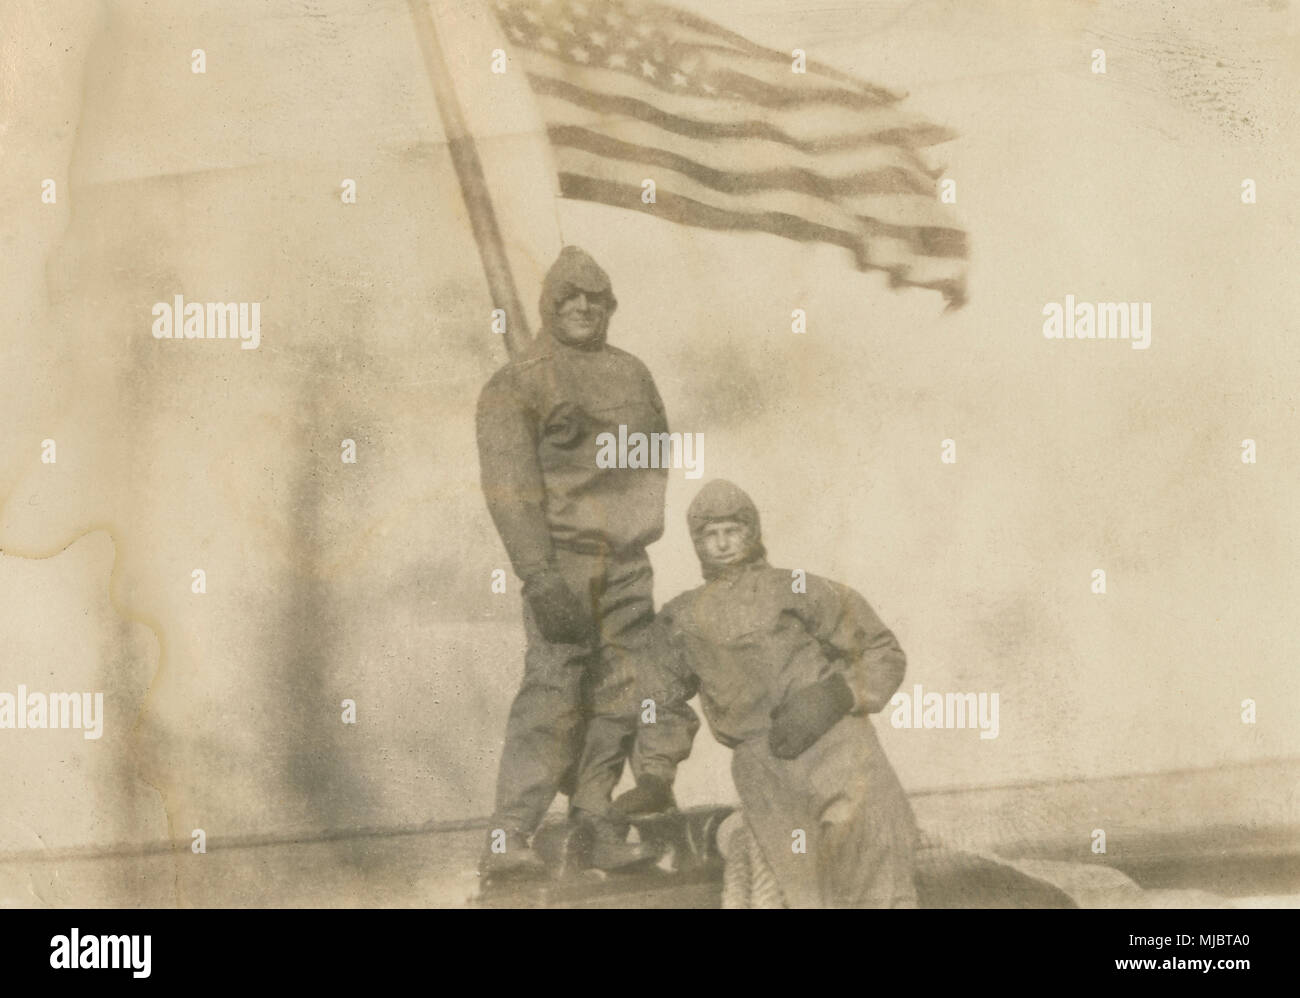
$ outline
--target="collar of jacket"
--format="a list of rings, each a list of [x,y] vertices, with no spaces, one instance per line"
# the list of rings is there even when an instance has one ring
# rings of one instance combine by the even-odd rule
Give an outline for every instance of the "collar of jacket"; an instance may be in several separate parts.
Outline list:
[[[569,343],[548,330],[544,330],[533,339],[527,358],[534,359],[570,355],[586,355],[599,353],[609,349],[603,338],[594,338],[584,343]]]
[[[731,564],[720,565],[702,564],[702,573],[706,581],[712,582],[717,581],[732,583],[750,571],[756,569],[765,569],[770,567],[766,561],[764,548],[760,544],[744,561]]]
[[[553,344],[562,349],[590,353],[599,352],[605,348],[605,328],[600,329],[596,334],[584,341],[574,341],[566,339],[562,336],[557,328],[544,329],[543,335],[548,337]]]

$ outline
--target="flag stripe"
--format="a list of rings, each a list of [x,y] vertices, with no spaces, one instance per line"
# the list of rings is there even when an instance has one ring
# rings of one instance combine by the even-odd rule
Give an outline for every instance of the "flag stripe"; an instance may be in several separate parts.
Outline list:
[[[723,58],[714,58],[709,61],[709,78],[731,91],[764,107],[787,107],[814,104],[829,104],[857,110],[868,110],[890,105],[896,102],[892,98],[887,100],[842,89],[784,84],[756,77],[751,73],[740,69],[724,68],[724,64],[736,61]],[[804,75],[792,73],[787,59],[784,73],[796,82],[804,79]]]
[[[653,10],[656,15],[705,36],[727,42],[733,50],[761,59],[766,59],[778,62],[788,71],[793,59],[782,52],[767,48],[721,26],[681,9],[655,3],[645,5]],[[878,102],[885,103],[898,100],[900,96],[884,88],[863,81],[829,66],[808,59],[805,64],[809,74],[818,74],[854,90],[872,97]]]
[[[685,103],[680,114],[634,97],[591,90],[541,73],[528,73],[529,82],[539,96],[565,102],[605,116],[634,118],[678,135],[707,140],[736,139],[759,139],[785,145],[805,153],[819,154],[856,149],[874,143],[894,145],[911,149],[948,141],[955,137],[952,131],[891,107],[865,113],[837,114],[836,130],[829,130],[821,116],[810,116],[801,112],[778,116],[772,113],[766,121],[748,117],[748,109],[733,102],[677,96],[673,103]]]
[[[784,190],[766,190],[743,195],[735,195],[713,189],[684,174],[661,168],[653,172],[656,191],[672,192],[700,202],[739,212],[752,210],[802,216],[815,224],[856,234],[862,229],[854,214],[835,204],[797,192]],[[559,171],[613,181],[635,188],[640,201],[643,180],[647,179],[645,167],[635,162],[616,160],[567,147],[558,147],[555,151]]]
[[[707,51],[717,56],[736,60],[736,65],[749,67],[762,74],[775,69],[783,80],[792,76],[793,55],[760,45],[719,25],[681,9],[662,4],[641,4],[630,20],[634,25],[633,32],[652,44],[657,40],[654,36],[671,35],[671,45],[695,52]],[[805,56],[803,76],[818,80],[859,98],[866,98],[875,103],[887,103],[901,99],[899,95]]]
[[[687,175],[715,190],[736,194],[757,191],[787,190],[809,195],[852,208],[861,195],[900,194],[919,196],[928,200],[935,198],[935,182],[893,165],[832,178],[799,166],[784,166],[763,170],[743,170],[742,166],[771,160],[755,154],[755,149],[731,149],[732,156],[719,156],[717,150],[709,166],[680,153],[632,142],[573,125],[550,125],[546,130],[554,146],[566,146],[621,160],[659,166]]]
[[[759,166],[766,167],[766,172],[789,171],[792,183],[800,173],[835,182],[846,177],[845,184],[835,189],[825,188],[833,194],[856,192],[851,179],[863,175],[888,174],[897,179],[886,189],[900,192],[934,196],[936,189],[935,177],[916,169],[913,160],[895,147],[885,144],[875,144],[860,150],[821,156],[812,155],[757,139],[707,140],[677,136],[636,120],[596,118],[587,112],[567,106],[551,107],[548,100],[543,107],[553,142],[581,144],[583,134],[663,150],[671,150],[673,155],[705,164],[711,169],[736,173],[751,173]]]
[[[857,221],[869,236],[896,239],[906,242],[911,251],[922,257],[951,258],[967,259],[969,253],[966,233],[961,229],[938,226],[911,226],[891,224],[872,217],[859,215]]]
[[[864,217],[834,203],[789,190],[767,190],[739,195],[715,190],[682,173],[661,169],[654,175],[656,194],[668,192],[731,212],[744,213],[753,211],[800,216],[819,226],[844,232],[862,240],[871,235],[880,241],[882,255],[891,255],[890,264],[905,262],[891,257],[896,246],[902,254],[917,255],[950,242],[954,237],[919,230],[933,228],[916,219],[905,218],[897,207],[887,203],[893,217]],[[616,160],[567,147],[556,148],[557,165],[560,172],[607,181],[633,189],[639,207],[645,171],[638,162]]]
[[[925,274],[911,279],[907,265],[874,262],[866,252],[867,247],[862,238],[852,233],[812,222],[802,216],[773,211],[748,212],[729,210],[669,192],[652,205],[640,202],[640,187],[560,171],[561,193],[566,197],[641,211],[672,222],[717,230],[764,232],[801,242],[823,242],[841,246],[853,253],[858,268],[864,270],[881,270],[889,274],[891,286],[908,286],[941,291],[953,306],[965,300],[961,274]]]
[[[769,83],[732,69],[720,69],[710,75],[710,80],[716,79],[720,87],[732,92],[722,99],[746,101],[764,108],[783,109],[821,105],[864,111],[879,109],[892,103],[844,90],[819,87],[784,87]],[[643,92],[649,87],[667,96],[679,95],[682,88],[659,70],[653,75],[633,75],[621,70],[608,70],[577,62],[563,55],[536,49],[523,49],[523,56],[530,71],[534,71],[534,61],[547,60],[559,64],[561,68],[557,75],[568,76],[575,72],[592,72],[620,77]]]
[[[656,0],[494,0],[502,22],[536,96],[566,196],[629,208],[682,224],[765,232],[800,240],[825,242],[851,249],[860,268],[887,271],[892,283],[939,288],[954,304],[963,299],[962,282],[969,249],[950,207],[937,200],[940,171],[922,158],[921,149],[955,137],[953,133],[899,108],[900,95],[833,68],[762,46],[705,19]],[[655,181],[656,204],[641,201],[643,181]]]
[[[847,88],[830,81],[818,79],[818,74],[811,72],[795,73],[793,56],[764,51],[762,58],[710,44],[691,45],[689,57],[683,61],[683,70],[702,69],[711,81],[726,73],[734,74],[746,86],[755,88],[779,103],[787,99],[828,101],[850,107],[868,109],[896,104],[900,97],[882,90],[864,89],[860,87]]]
[[[802,204],[805,210],[818,213],[818,217],[865,216],[897,226],[950,227],[948,214],[934,197],[909,194],[882,195],[869,193],[831,197],[785,185],[768,185],[761,174],[722,173],[662,150],[635,146],[592,135],[594,150],[571,142],[555,145],[555,153],[561,169],[603,177],[602,170],[613,170],[639,187],[644,179],[654,180],[657,188],[665,187],[693,197],[706,198],[702,193],[691,193],[698,188],[706,188],[733,200],[762,199],[769,204]],[[857,228],[856,223],[846,227],[852,230]]]

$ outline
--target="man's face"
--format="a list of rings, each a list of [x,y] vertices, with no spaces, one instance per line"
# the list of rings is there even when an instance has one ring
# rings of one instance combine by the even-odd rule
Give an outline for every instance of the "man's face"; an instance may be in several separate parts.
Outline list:
[[[557,322],[564,337],[568,342],[580,343],[588,341],[597,335],[606,317],[606,309],[604,301],[597,295],[590,295],[580,291],[565,299],[557,309]]]
[[[713,521],[704,527],[701,534],[701,542],[706,559],[715,564],[733,564],[743,559],[749,547],[749,528],[738,520]]]

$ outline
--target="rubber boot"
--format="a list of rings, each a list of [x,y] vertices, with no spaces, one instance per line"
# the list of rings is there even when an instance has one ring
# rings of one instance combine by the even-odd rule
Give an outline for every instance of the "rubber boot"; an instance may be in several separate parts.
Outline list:
[[[540,856],[529,846],[527,837],[517,831],[507,831],[502,839],[498,829],[489,833],[487,843],[479,864],[480,877],[496,879],[528,879],[541,877],[546,874],[546,865]]]
[[[636,786],[622,794],[613,802],[612,807],[628,820],[643,820],[676,809],[676,804],[671,787],[667,782],[657,776],[644,775]]]
[[[627,826],[606,818],[582,813],[579,819],[584,823],[591,837],[589,865],[603,871],[623,870],[643,864],[656,858],[656,851],[643,843],[630,843],[626,841]]]

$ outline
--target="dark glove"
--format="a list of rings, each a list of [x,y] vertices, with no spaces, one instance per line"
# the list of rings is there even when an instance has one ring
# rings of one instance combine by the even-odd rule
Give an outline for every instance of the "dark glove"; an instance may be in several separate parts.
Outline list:
[[[774,756],[781,759],[794,759],[810,747],[850,710],[854,703],[854,697],[843,677],[836,672],[826,679],[797,691],[771,712],[772,724],[769,734],[769,747]]]
[[[548,568],[527,580],[523,587],[523,596],[527,599],[542,635],[549,642],[574,644],[586,642],[592,635],[593,623],[589,610],[555,569]]]

